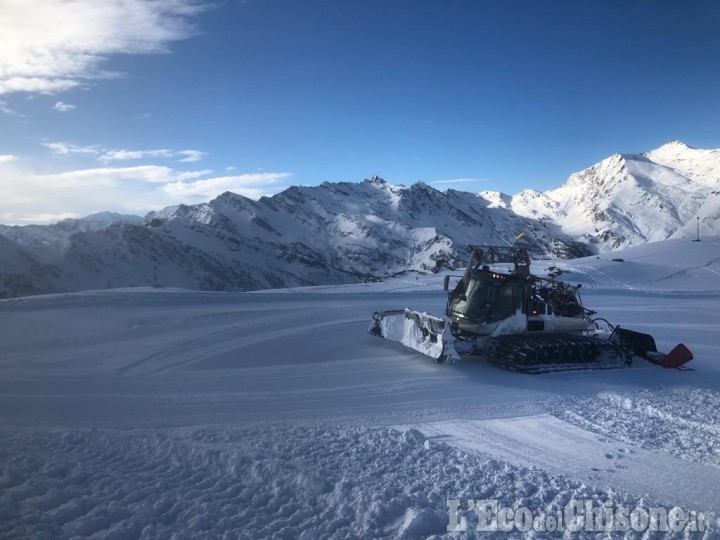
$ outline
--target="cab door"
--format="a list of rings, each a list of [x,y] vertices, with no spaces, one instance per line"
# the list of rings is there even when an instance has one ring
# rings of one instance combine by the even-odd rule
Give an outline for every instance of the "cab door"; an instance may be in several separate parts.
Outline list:
[[[489,321],[497,322],[508,318],[514,315],[519,311],[525,313],[525,292],[526,288],[525,284],[508,282],[507,281],[497,296],[493,305],[491,312],[488,317]]]

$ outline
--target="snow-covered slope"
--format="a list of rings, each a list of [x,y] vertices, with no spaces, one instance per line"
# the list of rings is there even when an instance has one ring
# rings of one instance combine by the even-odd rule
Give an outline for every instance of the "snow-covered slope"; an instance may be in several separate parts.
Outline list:
[[[694,352],[693,371],[664,370],[641,361],[626,369],[529,376],[498,369],[475,357],[450,365],[438,365],[419,353],[367,334],[368,321],[373,310],[410,307],[436,313],[446,305],[441,275],[291,291],[223,294],[150,288],[38,296],[0,300],[0,538],[209,538],[546,539],[714,539],[720,537],[720,452],[719,273],[705,271],[702,294],[687,290],[688,280],[660,280],[647,289],[637,280],[635,263],[653,265],[657,276],[717,268],[720,243],[672,240],[623,251],[624,264],[591,257],[566,277],[585,276],[584,303],[612,322],[654,335],[662,351],[682,341]],[[500,507],[527,508],[544,523],[561,515],[571,502],[596,509],[679,507],[706,515],[705,532],[566,530],[568,524],[545,531],[477,532],[478,515],[468,500],[495,500]],[[460,500],[468,531],[449,532],[448,499]],[[544,265],[574,265],[577,261],[551,261]]]
[[[555,263],[562,275],[562,279],[579,282],[594,288],[608,288],[628,290],[663,290],[672,289],[714,292],[720,272],[720,238],[710,237],[696,243],[687,238],[662,241],[633,247],[597,257],[588,257]]]
[[[56,290],[53,285],[61,274],[60,268],[39,260],[30,252],[26,249],[0,235],[0,298],[3,298],[20,294],[40,294]]]
[[[114,224],[121,223],[139,223],[143,220],[140,216],[121,214],[110,212],[101,212],[81,218],[68,218],[51,225],[40,225],[12,226],[0,225],[0,235],[22,246],[35,247],[53,247],[60,249],[67,244],[69,237],[73,234],[79,232],[91,232],[104,230]]]
[[[504,196],[507,205],[517,214],[555,223],[568,235],[595,246],[601,252],[676,237],[695,235],[698,216],[703,234],[719,234],[720,228],[720,150],[694,149],[676,140],[655,150],[639,155],[615,154],[585,170],[574,174],[560,188],[543,193],[531,190],[524,191],[509,199]],[[497,199],[502,195],[492,194]]]
[[[694,236],[698,222],[704,235],[720,233],[720,150],[699,150],[673,141],[643,155],[616,154],[583,171],[573,174],[562,187],[544,193],[528,189],[514,196],[495,192],[469,193],[452,190],[441,192],[421,182],[408,187],[390,184],[377,177],[358,183],[325,183],[316,187],[292,187],[274,196],[255,201],[228,192],[205,204],[169,207],[141,218],[103,213],[50,226],[0,227],[0,235],[13,242],[24,256],[55,269],[51,274],[28,270],[26,279],[0,285],[9,294],[147,285],[152,284],[209,290],[240,290],[363,282],[407,272],[425,273],[463,265],[471,243],[510,245],[521,232],[534,257],[578,257],[671,238]],[[12,264],[0,260],[0,272],[19,273],[17,256]]]
[[[588,253],[584,246],[568,239],[555,226],[515,215],[510,209],[495,207],[479,195],[451,190],[442,193],[421,182],[408,187],[392,185],[377,177],[358,183],[325,183],[316,187],[292,187],[279,194],[256,201],[228,192],[205,204],[171,207],[147,215],[141,224],[115,219],[102,226],[80,228],[64,222],[48,228],[11,227],[0,231],[39,259],[62,270],[48,287],[57,291],[155,284],[214,290],[239,290],[366,281],[410,271],[428,272],[461,266],[467,258],[469,243],[510,244],[520,232],[536,256],[576,256]]]
[[[178,236],[189,235],[189,230],[223,232],[233,239],[241,239],[241,243],[254,253],[250,260],[256,259],[259,269],[278,267],[277,259],[284,261],[288,272],[301,275],[293,266],[317,267],[355,277],[385,276],[408,271],[429,272],[444,267],[454,267],[466,260],[469,243],[510,244],[521,231],[532,250],[539,255],[576,255],[583,250],[569,242],[553,228],[530,219],[520,218],[505,209],[493,208],[482,198],[472,194],[453,190],[441,192],[421,182],[408,187],[390,184],[376,177],[360,183],[325,183],[317,187],[292,187],[275,196],[254,201],[227,192],[210,203],[193,207],[175,207],[147,215],[145,222]]]

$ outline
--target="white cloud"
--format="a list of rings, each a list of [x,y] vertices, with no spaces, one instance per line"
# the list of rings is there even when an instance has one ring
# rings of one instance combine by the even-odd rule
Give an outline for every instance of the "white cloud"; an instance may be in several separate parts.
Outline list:
[[[97,159],[102,162],[129,160],[136,160],[150,158],[163,158],[172,157],[176,153],[172,150],[168,149],[146,150],[134,151],[122,149],[118,150],[107,150]]]
[[[3,187],[3,196],[0,200],[0,223],[17,224],[54,222],[64,217],[81,216],[105,210],[123,213],[143,214],[148,211],[182,203],[192,204],[208,200],[228,190],[253,198],[272,194],[280,190],[279,182],[290,177],[290,173],[277,173],[245,174],[208,178],[213,170],[179,171],[169,167],[154,165],[145,165],[130,167],[105,167],[67,171],[54,174],[37,174],[20,167],[20,162],[0,162],[0,183]]]
[[[195,150],[183,150],[176,153],[184,158],[178,160],[178,162],[188,163],[191,162],[195,162],[199,161],[205,157],[206,153],[201,151]]]
[[[71,104],[65,103],[61,101],[59,101],[51,108],[54,110],[61,112],[67,112],[76,109],[76,106]]]
[[[170,149],[140,150],[128,150],[123,149],[119,150],[106,150],[97,160],[104,162],[128,160],[135,160],[153,158],[164,158],[183,157],[178,162],[186,163],[199,161],[208,154],[204,152],[196,150],[182,150],[178,151]]]
[[[7,102],[3,101],[0,101],[0,113],[9,116],[21,117],[22,115],[18,112],[8,106]]]
[[[162,189],[170,195],[198,199],[208,199],[226,191],[242,194],[251,198],[256,198],[265,194],[264,187],[290,177],[291,173],[254,173],[220,177],[198,180],[194,182],[176,182],[165,184]]]
[[[54,154],[59,155],[84,154],[89,154],[96,155],[100,153],[100,150],[98,146],[80,146],[68,143],[60,142],[43,142],[42,145],[50,149]]]
[[[75,170],[56,174],[43,175],[35,177],[51,186],[66,187],[95,187],[99,186],[108,187],[118,186],[124,183],[164,183],[176,180],[176,172],[167,167],[152,165],[118,168],[102,168]]]
[[[33,224],[37,224],[56,223],[64,219],[81,217],[79,214],[65,212],[57,214],[40,213],[38,214],[18,214],[10,212],[12,213],[0,214],[0,216],[5,223],[18,224],[16,225]]]
[[[181,158],[176,161],[186,163],[201,161],[207,154],[198,150],[151,149],[147,150],[109,149],[103,148],[97,145],[89,146],[80,146],[69,143],[61,142],[43,142],[42,145],[48,148],[56,155],[86,154],[91,155],[98,155],[97,160],[102,163],[107,163],[115,161],[127,161],[148,159],[155,158]]]
[[[0,95],[11,92],[48,93],[65,91],[79,86],[90,80],[118,76],[102,69],[102,64],[109,56],[117,54],[146,54],[167,52],[167,44],[191,36],[194,31],[189,19],[206,8],[195,0],[32,0],[1,0],[0,8]]]
[[[210,169],[205,170],[191,171],[183,172],[179,172],[175,174],[176,178],[180,181],[193,180],[197,178],[201,178],[209,175],[213,173],[214,171]]]
[[[0,163],[6,163],[19,160],[18,159],[18,157],[14,155],[10,154],[0,154]]]
[[[18,92],[39,93],[50,93],[68,90],[79,86],[79,82],[70,80],[46,79],[38,77],[0,77],[0,95],[8,93]],[[6,66],[0,66],[1,69]]]

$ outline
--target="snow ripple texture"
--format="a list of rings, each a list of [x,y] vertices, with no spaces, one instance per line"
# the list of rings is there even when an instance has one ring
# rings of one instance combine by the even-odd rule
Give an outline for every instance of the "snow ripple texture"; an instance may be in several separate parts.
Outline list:
[[[473,515],[468,515],[470,530],[465,533],[447,533],[446,497],[497,499],[503,504],[526,506],[538,512],[554,513],[563,508],[572,497],[632,506],[651,502],[613,491],[594,488],[534,469],[518,468],[478,453],[468,453],[427,438],[414,428],[405,432],[389,429],[265,426],[261,427],[148,430],[41,430],[29,428],[1,432],[0,537],[50,538],[99,537],[115,539],[138,538],[424,538],[522,538],[521,534],[473,532]],[[704,537],[711,538],[719,533],[713,522]],[[575,538],[595,538],[595,533],[580,533]],[[626,538],[642,537],[631,531]],[[540,532],[538,538],[553,537]]]
[[[603,392],[592,398],[574,399],[564,403],[557,412],[558,416],[588,430],[628,442],[632,442],[649,449],[660,450],[682,458],[720,468],[720,392],[697,388],[671,388],[660,391],[616,392]]]

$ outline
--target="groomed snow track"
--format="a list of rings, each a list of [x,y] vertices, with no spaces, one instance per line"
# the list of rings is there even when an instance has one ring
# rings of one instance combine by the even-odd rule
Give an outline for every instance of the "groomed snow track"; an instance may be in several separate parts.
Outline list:
[[[524,334],[497,336],[489,339],[483,346],[481,354],[484,359],[493,365],[506,369],[531,374],[537,374],[564,371],[576,371],[623,368],[627,366],[627,360],[621,348],[610,342],[597,337],[558,333],[558,334]]]

